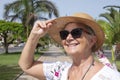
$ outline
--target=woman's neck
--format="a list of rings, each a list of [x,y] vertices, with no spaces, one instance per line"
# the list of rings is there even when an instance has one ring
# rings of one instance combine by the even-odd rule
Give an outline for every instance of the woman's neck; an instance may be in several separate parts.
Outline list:
[[[84,79],[86,75],[89,71],[91,68],[92,67],[94,66],[94,59],[92,55],[89,55],[89,56],[85,58],[86,57],[78,59],[76,58],[73,59],[73,63],[70,69],[69,68],[68,80],[77,80],[81,79],[82,80]],[[74,74],[75,74],[75,75],[74,76]],[[75,78],[76,79],[74,79],[74,78]]]
[[[80,67],[81,66],[85,66],[91,63],[94,58],[92,54],[88,54],[87,56],[83,55],[85,56],[79,55],[81,56],[76,55],[78,56],[72,56],[73,64],[73,66]]]

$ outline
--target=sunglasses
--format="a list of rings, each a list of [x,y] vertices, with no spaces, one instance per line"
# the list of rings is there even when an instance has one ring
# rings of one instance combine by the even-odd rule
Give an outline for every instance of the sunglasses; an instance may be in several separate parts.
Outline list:
[[[74,39],[77,38],[81,37],[83,31],[87,33],[90,33],[88,31],[84,30],[81,28],[76,28],[74,29],[70,32],[66,30],[64,30],[60,31],[60,36],[62,40],[65,40],[70,33]]]

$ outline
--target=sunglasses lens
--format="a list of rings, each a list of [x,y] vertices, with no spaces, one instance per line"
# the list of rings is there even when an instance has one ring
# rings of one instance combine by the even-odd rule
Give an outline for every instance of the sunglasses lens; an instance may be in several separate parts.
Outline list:
[[[75,38],[79,38],[80,37],[82,33],[82,29],[78,28],[71,31],[71,33],[72,37]]]
[[[62,31],[60,31],[60,36],[62,40],[66,39],[69,33],[68,31],[64,30]]]
[[[75,29],[74,29],[70,32],[67,31],[67,30],[60,31],[60,36],[62,40],[65,40],[69,34],[70,33],[71,33],[72,37],[75,38],[79,38],[80,37],[82,33],[82,29],[81,28],[77,28]]]

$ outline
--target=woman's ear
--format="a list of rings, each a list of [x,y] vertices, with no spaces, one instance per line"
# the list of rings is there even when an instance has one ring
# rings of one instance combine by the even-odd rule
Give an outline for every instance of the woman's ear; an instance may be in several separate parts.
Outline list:
[[[91,38],[91,46],[94,46],[97,40],[96,36],[93,35]]]

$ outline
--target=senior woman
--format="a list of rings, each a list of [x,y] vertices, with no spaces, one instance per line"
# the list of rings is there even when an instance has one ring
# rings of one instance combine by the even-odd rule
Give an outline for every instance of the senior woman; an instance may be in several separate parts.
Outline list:
[[[36,21],[31,32],[29,37],[23,50],[19,61],[19,64],[23,71],[24,71],[30,75],[42,80],[86,80],[120,80],[120,76],[118,72],[116,72],[110,68],[95,60],[93,56],[93,52],[97,51],[103,44],[104,42],[104,34],[101,28],[94,20],[91,16],[85,13],[77,13],[72,16],[61,17],[53,20],[41,21]],[[46,33],[50,33],[48,34],[58,43],[63,46],[63,47],[68,55],[70,55],[73,61],[71,62],[73,63],[63,62],[49,62],[35,61],[34,58],[34,51],[38,42],[40,38],[44,36]]]

